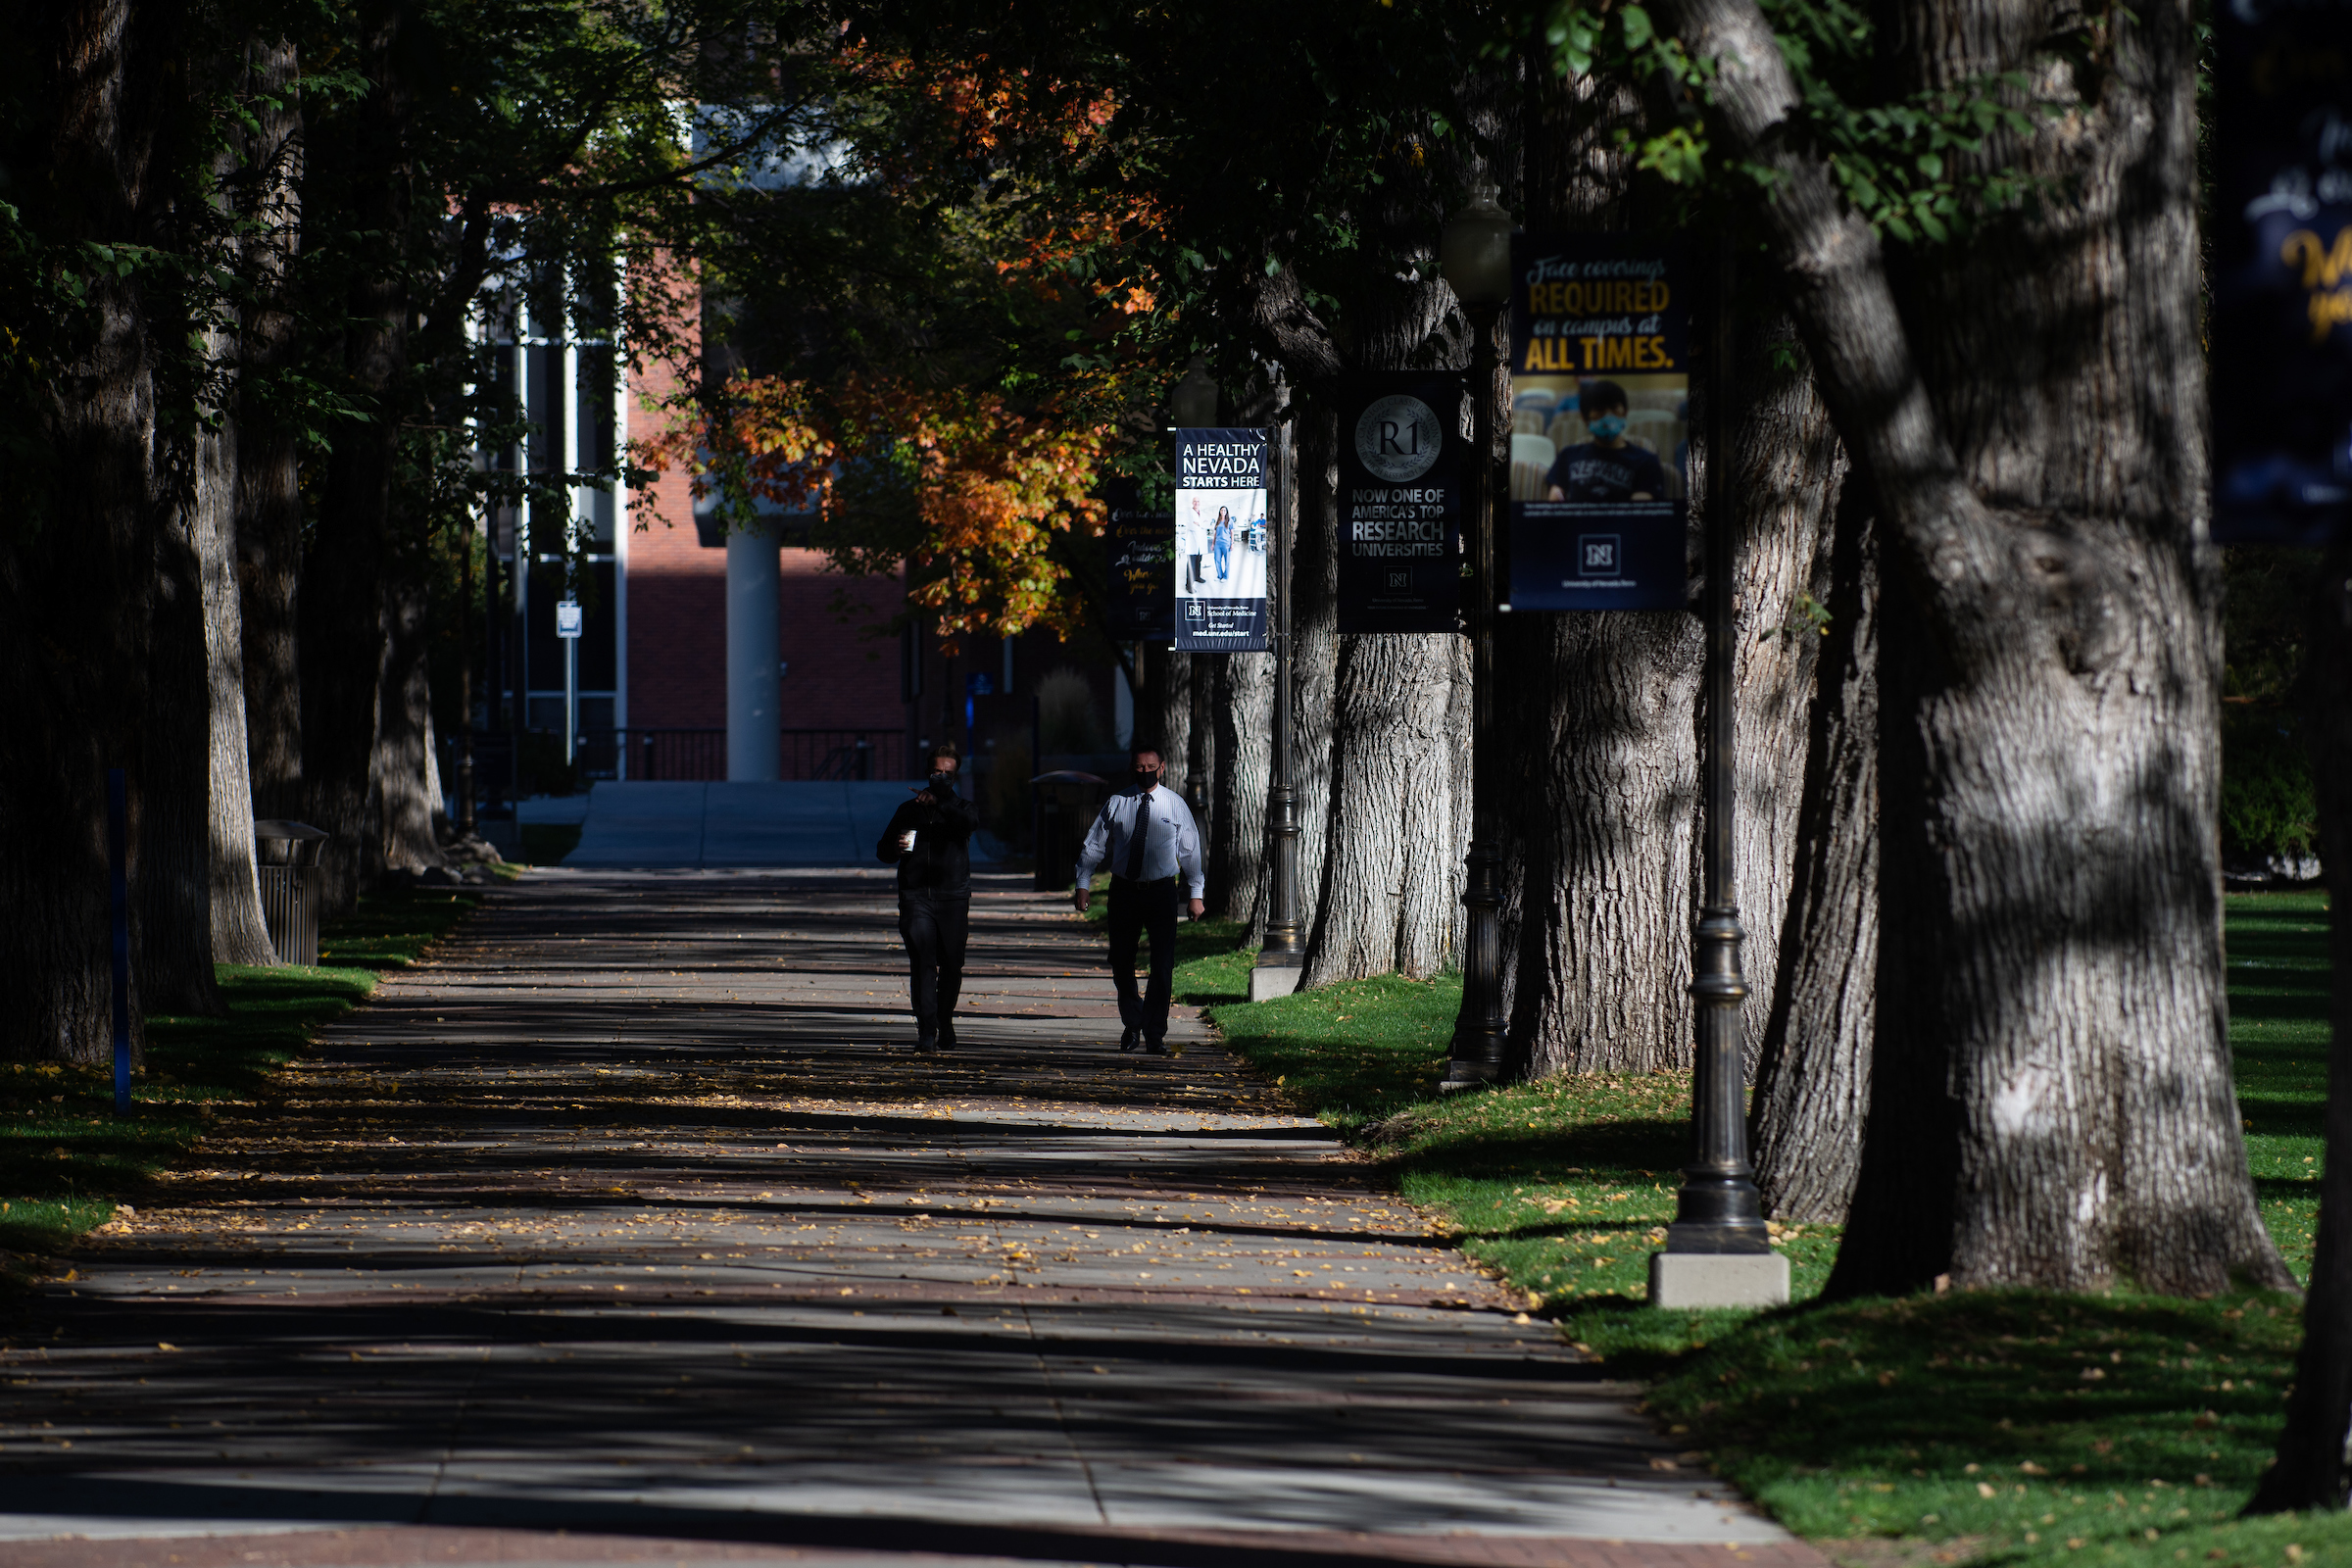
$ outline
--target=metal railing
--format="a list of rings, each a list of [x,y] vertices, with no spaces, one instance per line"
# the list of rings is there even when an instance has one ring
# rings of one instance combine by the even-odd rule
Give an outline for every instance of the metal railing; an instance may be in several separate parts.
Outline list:
[[[779,777],[784,780],[889,779],[905,775],[905,735],[901,729],[786,728],[780,732]],[[625,776],[634,780],[674,781],[717,781],[726,779],[726,731],[722,728],[640,728],[614,732],[618,751],[626,757]]]

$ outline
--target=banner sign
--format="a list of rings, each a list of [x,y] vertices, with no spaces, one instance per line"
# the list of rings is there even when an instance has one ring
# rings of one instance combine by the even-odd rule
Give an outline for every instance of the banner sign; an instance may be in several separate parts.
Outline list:
[[[1136,480],[1121,477],[1108,480],[1102,491],[1108,514],[1103,537],[1108,582],[1106,628],[1111,639],[1168,641],[1174,636],[1174,608],[1171,589],[1171,564],[1174,554],[1174,516],[1170,512],[1145,510]]]
[[[1175,431],[1175,647],[1185,651],[1221,652],[1263,651],[1267,646],[1267,437],[1259,428],[1181,428]]]
[[[1625,233],[1577,233],[1553,237],[1514,235],[1511,312],[1512,432],[1510,442],[1507,608],[1517,611],[1678,610],[1686,606],[1689,421],[1688,330],[1691,273],[1677,244]]]
[[[1353,378],[1340,411],[1338,631],[1357,634],[1455,632],[1458,628],[1462,588],[1460,535],[1463,478],[1469,449],[1460,429],[1465,378],[1456,372],[1364,372]]]
[[[2352,515],[2352,6],[2340,1],[2231,0],[2214,9],[2218,94],[2211,397],[2215,472],[2214,537],[2219,541],[2316,545],[2328,542]]]

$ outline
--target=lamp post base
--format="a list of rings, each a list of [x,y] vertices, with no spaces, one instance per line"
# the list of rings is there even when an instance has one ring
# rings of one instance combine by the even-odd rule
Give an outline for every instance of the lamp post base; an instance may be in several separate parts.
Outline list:
[[[1449,1060],[1438,1087],[1443,1095],[1492,1087],[1502,1078],[1500,1063],[1457,1057]]]
[[[1296,958],[1289,961],[1268,962],[1262,959],[1250,969],[1249,983],[1249,1002],[1255,1003],[1294,994],[1298,990],[1302,970]]]
[[[1662,1251],[1650,1256],[1649,1301],[1660,1309],[1769,1307],[1786,1304],[1791,1298],[1788,1257],[1776,1252],[1693,1252]]]

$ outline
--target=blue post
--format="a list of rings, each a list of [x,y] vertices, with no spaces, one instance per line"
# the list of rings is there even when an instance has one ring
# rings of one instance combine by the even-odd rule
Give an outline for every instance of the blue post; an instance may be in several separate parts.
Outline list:
[[[112,948],[112,1007],[115,1094],[117,1114],[127,1114],[130,1107],[130,1030],[128,1001],[129,975],[129,947],[126,858],[127,816],[126,774],[122,768],[108,769],[108,841],[110,864]]]

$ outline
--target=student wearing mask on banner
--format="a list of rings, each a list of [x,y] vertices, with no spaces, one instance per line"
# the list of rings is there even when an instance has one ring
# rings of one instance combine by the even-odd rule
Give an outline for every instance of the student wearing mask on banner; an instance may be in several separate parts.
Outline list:
[[[931,749],[928,780],[898,808],[876,847],[879,860],[897,865],[901,932],[910,963],[910,1000],[917,1027],[916,1050],[924,1052],[953,1048],[956,1042],[953,1014],[958,997],[967,937],[970,894],[968,842],[977,825],[976,807],[956,794],[959,764],[956,747],[945,741]]]
[[[1229,508],[1220,507],[1212,532],[1211,551],[1215,564],[1217,580],[1222,581],[1228,580],[1230,573],[1230,560],[1233,535],[1233,523]]]
[[[1581,387],[1579,404],[1591,440],[1561,449],[1544,480],[1549,501],[1608,504],[1665,499],[1667,495],[1666,474],[1656,454],[1626,439],[1630,404],[1626,392],[1613,381],[1594,380]]]
[[[1198,829],[1184,801],[1162,785],[1164,763],[1157,746],[1139,743],[1131,753],[1133,786],[1107,800],[1085,838],[1076,866],[1075,907],[1083,913],[1090,907],[1092,877],[1105,863],[1112,871],[1107,914],[1109,957],[1122,1022],[1121,1050],[1168,1054],[1164,1043],[1171,993],[1179,896],[1189,900],[1189,914],[1198,919],[1204,911],[1202,862]],[[1134,971],[1139,937],[1149,937],[1150,965],[1148,989],[1139,997]]]

